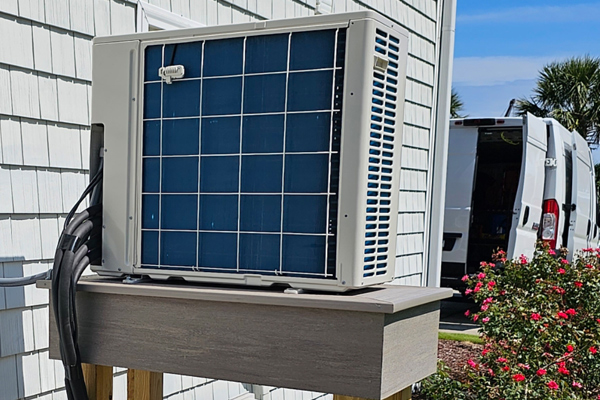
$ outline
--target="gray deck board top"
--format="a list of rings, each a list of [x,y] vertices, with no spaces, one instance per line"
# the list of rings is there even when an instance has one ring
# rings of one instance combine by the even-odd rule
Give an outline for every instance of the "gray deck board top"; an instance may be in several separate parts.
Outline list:
[[[318,293],[286,294],[279,290],[275,290],[262,288],[202,286],[197,284],[157,282],[147,282],[132,284],[125,284],[120,280],[97,277],[85,277],[78,283],[78,291],[96,293],[116,294],[181,299],[269,305],[352,311],[371,312],[391,314],[407,309],[451,297],[452,289],[446,289],[390,285],[380,285],[340,294]],[[38,288],[50,288],[50,281],[38,281]]]
[[[281,288],[222,287],[174,282],[145,282],[123,285],[122,280],[88,277],[79,282],[77,296],[79,343],[82,362],[96,364],[170,373],[375,399],[386,398],[435,372],[440,300],[450,296],[452,290],[388,285],[341,294],[307,293],[286,295]],[[60,354],[55,321],[50,314],[50,358],[58,359]],[[38,287],[50,288],[50,281],[38,281]]]

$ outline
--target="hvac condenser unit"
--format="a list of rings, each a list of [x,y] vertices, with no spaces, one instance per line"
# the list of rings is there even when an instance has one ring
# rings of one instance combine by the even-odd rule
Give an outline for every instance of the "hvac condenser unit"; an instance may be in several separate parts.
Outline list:
[[[407,31],[371,11],[223,26],[97,38],[93,44],[92,126],[92,174],[100,163],[94,157],[103,146],[103,264],[92,268],[102,275],[144,275],[158,280],[176,276],[191,281],[260,285],[283,284],[299,288],[339,291],[390,281],[394,274],[401,143],[407,46]]]

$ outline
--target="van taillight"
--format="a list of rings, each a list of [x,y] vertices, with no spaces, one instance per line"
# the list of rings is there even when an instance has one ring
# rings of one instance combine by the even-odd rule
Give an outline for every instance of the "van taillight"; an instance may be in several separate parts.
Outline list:
[[[551,250],[556,248],[558,225],[559,215],[559,207],[557,201],[553,199],[545,200],[543,204],[542,229],[541,237],[544,242],[548,243]]]

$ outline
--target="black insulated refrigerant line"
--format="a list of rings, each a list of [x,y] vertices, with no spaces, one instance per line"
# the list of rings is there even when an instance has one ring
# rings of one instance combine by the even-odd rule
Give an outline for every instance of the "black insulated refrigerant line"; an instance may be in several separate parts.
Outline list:
[[[83,375],[78,345],[77,315],[75,298],[77,282],[86,268],[101,261],[102,205],[100,201],[102,197],[102,163],[100,168],[66,218],[63,231],[60,237],[56,252],[52,269],[46,272],[21,278],[0,278],[0,287],[8,287],[23,286],[33,284],[38,280],[52,278],[52,304],[59,335],[60,349],[61,358],[65,369],[65,382],[68,400],[88,400],[87,392]],[[91,199],[91,206],[77,215],[76,210],[89,194]]]

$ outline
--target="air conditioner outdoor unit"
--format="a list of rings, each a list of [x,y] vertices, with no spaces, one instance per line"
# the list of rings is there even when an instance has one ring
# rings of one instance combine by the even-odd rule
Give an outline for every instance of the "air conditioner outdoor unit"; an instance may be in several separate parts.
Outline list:
[[[295,288],[341,291],[390,281],[394,277],[401,141],[403,125],[407,47],[407,32],[395,23],[373,12],[361,12],[211,27],[96,38],[93,47],[92,126],[92,174],[98,167],[97,150],[103,146],[103,262],[92,269],[103,275],[142,275],[157,279],[179,277],[189,281],[259,285],[285,284]]]

